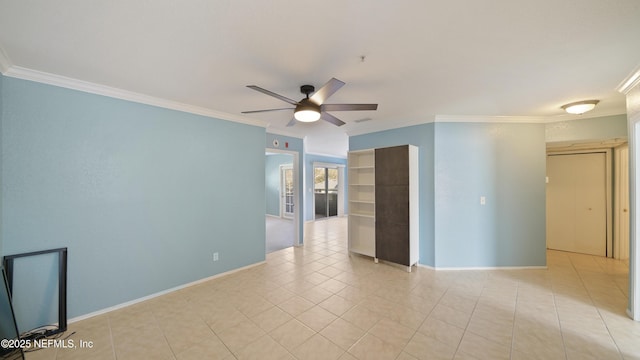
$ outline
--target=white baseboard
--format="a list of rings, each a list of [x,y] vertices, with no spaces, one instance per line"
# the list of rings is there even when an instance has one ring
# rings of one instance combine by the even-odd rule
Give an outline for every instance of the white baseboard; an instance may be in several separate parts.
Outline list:
[[[68,320],[68,323],[72,323],[76,322],[100,315],[102,315],[117,310],[164,295],[183,289],[209,281],[218,278],[222,277],[260,265],[266,263],[266,261],[259,262],[218,274],[192,282],[175,287],[140,298],[123,303],[73,318]]]
[[[420,264],[419,262],[418,266],[426,268],[437,271],[466,271],[501,270],[545,270],[549,268],[546,266],[508,266],[486,267],[433,267],[428,265]]]
[[[431,270],[436,270],[436,268],[429,265],[425,265],[425,264],[418,263],[417,266],[420,267],[425,268]]]

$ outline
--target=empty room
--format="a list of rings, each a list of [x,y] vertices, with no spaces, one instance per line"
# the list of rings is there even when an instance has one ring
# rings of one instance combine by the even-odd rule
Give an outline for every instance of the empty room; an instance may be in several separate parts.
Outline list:
[[[637,240],[640,170],[638,139],[640,118],[640,4],[637,0],[596,1],[339,1],[311,2],[207,1],[51,2],[0,0],[0,254],[3,278],[0,282],[0,359],[403,359],[640,359],[640,251]]]

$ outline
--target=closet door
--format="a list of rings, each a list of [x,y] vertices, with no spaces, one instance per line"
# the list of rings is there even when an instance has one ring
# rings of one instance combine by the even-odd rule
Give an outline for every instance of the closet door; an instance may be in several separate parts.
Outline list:
[[[376,258],[389,261],[399,264],[410,266],[409,217],[409,152],[408,146],[400,146],[396,147],[375,149],[375,220]]]
[[[547,173],[549,180],[547,187],[547,247],[552,249],[602,256],[606,256],[607,231],[606,208],[607,204],[606,183],[606,159],[604,153],[586,153],[588,154],[551,155],[547,157]]]

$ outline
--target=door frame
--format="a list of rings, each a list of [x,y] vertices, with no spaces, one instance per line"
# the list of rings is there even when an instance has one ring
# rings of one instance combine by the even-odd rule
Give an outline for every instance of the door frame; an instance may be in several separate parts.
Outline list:
[[[629,161],[629,169],[630,181],[629,185],[630,201],[630,237],[629,270],[629,300],[627,312],[628,316],[636,321],[640,321],[640,249],[638,239],[638,229],[640,229],[640,216],[636,216],[640,208],[640,115],[640,111],[628,117]],[[627,95],[627,102],[629,102],[629,95]]]
[[[606,203],[606,257],[611,258],[613,257],[613,215],[613,207],[612,203],[613,193],[612,164],[612,149],[608,148],[602,149],[591,149],[568,151],[548,151],[546,156],[561,155],[583,154],[600,153],[605,153],[605,161]]]
[[[302,239],[300,235],[300,221],[301,217],[300,204],[300,186],[299,176],[300,172],[299,157],[299,152],[295,151],[284,150],[266,147],[264,152],[275,153],[290,155],[292,156],[293,177],[294,187],[294,213],[293,217],[294,227],[294,246],[302,246]]]
[[[345,172],[345,168],[346,168],[344,164],[331,163],[321,162],[312,162],[312,174],[314,174],[316,167],[336,169],[338,170],[338,187],[337,216],[335,217],[340,217],[344,216],[344,206]],[[317,220],[315,219],[315,195],[316,194],[312,193],[311,200],[311,206],[313,217],[313,221]],[[311,184],[313,190],[314,183]]]
[[[630,223],[631,219],[629,215],[630,198],[629,195],[629,144],[625,143],[614,148],[614,179],[615,183],[614,190],[614,238],[613,251],[615,259],[625,260],[629,259],[630,249]],[[626,224],[620,220],[626,216],[627,218]],[[627,155],[623,155],[625,151]]]
[[[630,225],[629,248],[629,299],[627,313],[633,320],[640,322],[640,244],[637,240],[638,229],[640,228],[640,218],[637,214],[640,208],[640,168],[640,67],[636,67],[620,84],[616,90],[625,95],[627,108],[627,122],[629,153],[629,209]]]

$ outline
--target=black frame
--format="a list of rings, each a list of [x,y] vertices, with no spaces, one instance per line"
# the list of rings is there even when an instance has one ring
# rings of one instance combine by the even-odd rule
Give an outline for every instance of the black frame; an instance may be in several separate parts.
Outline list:
[[[35,256],[54,253],[58,253],[58,281],[59,289],[58,293],[59,297],[58,302],[58,329],[47,330],[43,335],[48,336],[67,331],[67,247],[59,248],[47,250],[18,254],[4,256],[4,268],[6,272],[7,284],[10,294],[13,290],[13,270],[14,260],[19,258]]]
[[[14,313],[8,283],[4,267],[0,267],[2,280],[0,285],[3,286],[7,293],[7,299],[13,323],[12,325],[16,335],[16,339],[6,339],[9,340],[19,340],[20,338]],[[10,360],[17,360],[21,359],[24,360],[24,352],[22,346],[16,346],[8,347],[2,346],[0,349],[0,358]]]

